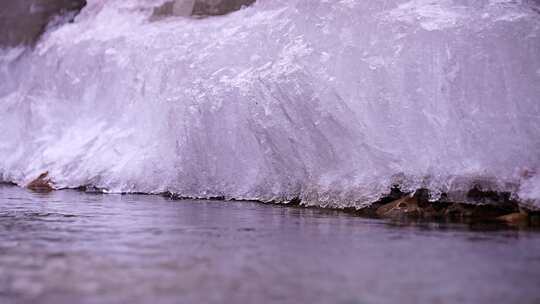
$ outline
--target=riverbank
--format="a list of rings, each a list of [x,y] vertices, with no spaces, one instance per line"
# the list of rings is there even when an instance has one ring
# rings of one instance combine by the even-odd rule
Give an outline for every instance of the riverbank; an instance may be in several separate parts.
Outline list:
[[[540,228],[540,211],[529,209],[518,201],[513,199],[510,193],[502,193],[491,191],[483,191],[477,188],[472,188],[463,196],[468,202],[460,202],[448,200],[444,192],[438,200],[430,200],[429,189],[419,189],[413,192],[403,192],[396,186],[391,189],[387,195],[363,208],[327,208],[319,206],[307,206],[298,198],[286,201],[258,202],[279,204],[304,208],[312,207],[322,209],[329,209],[370,218],[383,218],[406,221],[424,221],[458,223],[479,224],[495,226],[504,225],[512,227],[531,228]],[[26,186],[29,190],[37,192],[45,192],[55,191],[54,187],[48,178],[48,173],[44,173]],[[227,199],[223,197],[213,197],[201,198],[187,197],[169,192],[156,194],[175,200],[187,200],[196,199],[225,201],[223,200],[238,201],[237,199]],[[96,193],[106,193],[106,190],[83,186],[77,188],[78,191]],[[133,193],[137,194],[147,194],[145,193]]]

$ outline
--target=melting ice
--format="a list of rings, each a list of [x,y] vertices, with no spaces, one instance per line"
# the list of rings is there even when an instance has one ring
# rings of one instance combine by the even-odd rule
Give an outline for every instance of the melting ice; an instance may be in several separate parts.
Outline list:
[[[156,17],[153,13],[159,1],[129,0],[91,0],[74,22],[48,31],[33,49],[18,48],[3,50],[0,62],[0,179],[24,185],[47,170],[58,188],[91,185],[112,192],[173,192],[183,196],[270,200],[287,200],[299,196],[306,204],[339,207],[359,207],[377,199],[396,183],[404,189],[429,188],[435,198],[438,193],[458,193],[476,185],[493,190],[513,192],[522,202],[540,208],[540,5],[525,1],[465,0],[316,1],[310,0],[259,0],[253,5],[228,15],[204,18]]]

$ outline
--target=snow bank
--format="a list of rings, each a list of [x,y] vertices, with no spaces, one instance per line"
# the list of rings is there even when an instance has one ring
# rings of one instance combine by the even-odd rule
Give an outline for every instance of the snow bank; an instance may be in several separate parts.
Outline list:
[[[49,32],[33,50],[6,50],[0,60],[0,179],[24,184],[48,170],[58,188],[91,185],[113,192],[173,192],[185,196],[202,197],[221,196],[240,199],[285,200],[300,196],[306,204],[337,207],[360,207],[376,199],[396,183],[409,190],[427,186],[435,197],[442,192],[460,192],[478,184],[487,189],[512,192],[532,206],[540,207],[540,17],[537,5],[519,1],[410,0],[366,1],[259,0],[252,6],[225,16],[197,19],[173,17],[157,19],[150,17],[159,1],[92,0],[74,22]]]

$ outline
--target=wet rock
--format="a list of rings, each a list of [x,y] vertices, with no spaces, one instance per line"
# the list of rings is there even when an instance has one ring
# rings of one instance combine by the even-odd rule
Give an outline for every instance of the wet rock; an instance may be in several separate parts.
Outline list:
[[[50,180],[50,178],[48,178],[48,172],[44,172],[46,173],[43,173],[37,178],[28,184],[26,187],[27,188],[33,191],[38,192],[50,192],[54,190],[54,189]]]
[[[374,202],[368,206],[363,208],[359,210],[355,209],[354,208],[355,212],[359,213],[364,216],[371,217],[377,217],[377,209],[384,205],[388,204],[401,198],[406,195],[406,194],[401,191],[397,185],[391,188],[390,192],[383,196],[378,200]]]
[[[511,193],[501,193],[493,191],[487,190],[483,190],[479,187],[474,187],[468,191],[466,196],[469,202],[473,202],[477,204],[503,203],[509,199]]]
[[[444,216],[450,219],[456,219],[471,218],[473,215],[473,210],[472,206],[463,204],[455,203],[449,206],[444,212]]]
[[[529,222],[531,226],[536,227],[540,227],[540,211],[535,211],[533,212],[529,212]]]
[[[441,218],[443,217],[447,207],[447,205],[443,203],[434,203],[429,205],[422,210],[423,217],[428,218]]]
[[[473,209],[472,217],[483,220],[490,220],[518,210],[506,205],[475,205]]]
[[[496,221],[513,222],[523,216],[516,216],[520,213],[520,208],[517,202],[513,200],[505,193],[470,191],[470,195],[476,197],[478,202],[474,203],[453,202],[448,200],[446,195],[442,194],[440,199],[434,202],[429,200],[430,197],[428,189],[418,189],[412,194],[406,194],[401,192],[397,186],[393,191],[386,196],[375,202],[370,206],[361,210],[361,214],[367,216],[373,216],[387,218],[404,218],[438,220],[454,222],[479,223],[492,223]],[[527,213],[529,225],[533,226],[533,218],[537,219],[540,225],[540,215],[534,217],[535,213],[529,210],[522,209],[521,213]]]
[[[170,6],[170,11],[172,15],[179,16],[191,16],[193,12],[193,10],[196,0],[177,0],[164,4]]]
[[[418,198],[414,196],[407,196],[392,202],[383,205],[376,210],[376,215],[380,217],[389,217],[393,218],[408,217],[421,217],[423,214],[423,210],[418,204]]]
[[[476,205],[457,203],[452,203],[444,212],[444,216],[449,219],[457,219],[464,220],[462,219],[473,220],[492,220],[500,216],[513,212],[513,209],[505,206],[489,205]]]
[[[515,212],[517,213],[513,213],[502,216],[497,217],[496,219],[504,222],[511,225],[519,225],[528,224],[529,218],[528,214],[524,212]]]
[[[252,5],[256,0],[196,0],[194,5],[192,14],[195,15],[207,16],[208,15],[223,15],[240,9],[244,6]]]
[[[224,15],[240,9],[245,6],[253,4],[256,0],[170,0],[154,10],[154,16],[168,16],[172,15],[177,16],[209,16]]]
[[[0,47],[4,46],[15,46],[21,44],[31,44],[35,42],[43,32],[50,21],[56,16],[69,14],[74,15],[86,4],[86,0],[14,0],[10,1],[2,1],[0,12]]]
[[[416,190],[413,195],[416,199],[419,207],[424,208],[428,207],[430,205],[429,198],[429,190],[424,188],[419,188],[421,189]]]

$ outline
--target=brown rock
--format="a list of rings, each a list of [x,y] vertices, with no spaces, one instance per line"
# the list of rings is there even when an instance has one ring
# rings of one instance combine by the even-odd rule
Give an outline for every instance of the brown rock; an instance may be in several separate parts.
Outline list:
[[[474,205],[476,204],[453,203],[448,206],[444,212],[444,216],[448,219],[458,220],[462,220],[485,221],[491,221],[499,217],[516,211],[517,209],[511,206],[484,204]]]
[[[418,201],[416,197],[407,196],[389,203],[383,205],[376,210],[376,214],[381,217],[390,217],[394,218],[399,217],[419,217],[423,215],[423,210],[418,205]]]
[[[502,216],[497,217],[496,219],[500,221],[506,222],[506,223],[514,225],[525,224],[528,222],[529,218],[528,214],[524,212],[515,212],[517,213],[513,213]]]
[[[428,205],[427,207],[423,208],[423,216],[427,218],[438,218],[443,217],[444,213],[446,210],[446,208],[444,207],[440,207],[432,205]],[[441,203],[440,203],[438,204],[443,204]]]
[[[28,184],[26,187],[27,188],[33,191],[38,192],[49,192],[53,190],[52,184],[49,178],[48,177],[48,172],[44,172],[46,173],[43,173],[37,178]]]
[[[451,219],[456,219],[471,218],[473,215],[473,207],[467,205],[456,203],[454,203],[449,206],[444,212],[444,216]]]
[[[529,222],[531,226],[536,227],[540,227],[540,214],[537,212],[533,212],[529,214]]]

